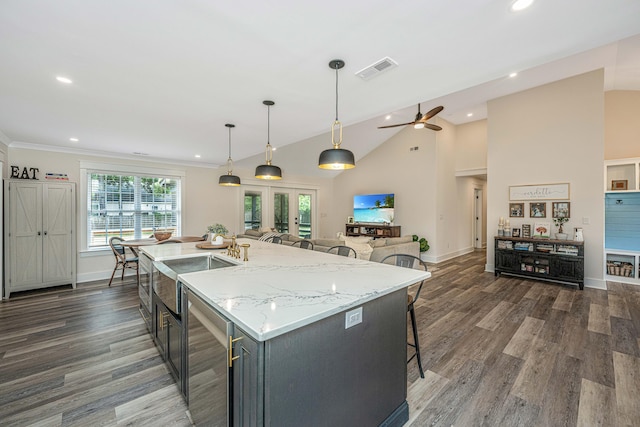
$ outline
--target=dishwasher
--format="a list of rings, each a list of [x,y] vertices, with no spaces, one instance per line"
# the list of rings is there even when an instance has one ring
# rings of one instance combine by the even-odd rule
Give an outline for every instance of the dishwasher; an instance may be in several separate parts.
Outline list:
[[[203,425],[216,427],[231,426],[232,402],[231,386],[232,382],[232,371],[228,364],[229,337],[233,337],[234,327],[233,323],[215,311],[190,290],[186,288],[188,319],[188,344],[188,374],[187,372],[189,409],[195,426]]]

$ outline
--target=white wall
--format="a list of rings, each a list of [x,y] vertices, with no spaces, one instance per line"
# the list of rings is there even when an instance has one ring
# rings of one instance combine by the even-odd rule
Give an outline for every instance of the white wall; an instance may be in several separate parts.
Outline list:
[[[604,287],[603,274],[603,253],[604,209],[603,195],[604,113],[603,70],[598,70],[493,100],[488,103],[488,201],[487,226],[489,235],[497,234],[498,217],[508,217],[508,190],[510,185],[558,183],[570,182],[571,219],[567,224],[569,230],[577,226],[583,227],[585,239],[585,286]],[[494,261],[493,241],[489,243],[487,253],[487,271],[493,271]],[[512,226],[517,226],[524,222],[533,222],[526,217],[518,222],[512,218]],[[549,214],[546,222],[552,222]],[[551,202],[547,202],[548,213]],[[525,211],[530,206],[527,201]]]
[[[605,93],[605,160],[640,157],[640,120],[637,119],[640,115],[640,91],[610,91]]]
[[[356,163],[356,168],[343,172],[335,178],[333,193],[334,210],[331,215],[330,225],[333,232],[344,231],[346,218],[353,215],[353,196],[357,194],[388,193],[395,193],[395,224],[402,226],[402,235],[416,234],[427,239],[432,247],[429,253],[433,250],[436,239],[436,225],[437,153],[435,132],[428,130],[417,130],[408,126]]]
[[[218,177],[226,172],[226,165],[217,169],[211,168],[176,165],[103,157],[15,148],[9,148],[9,164],[21,167],[35,167],[40,169],[40,179],[44,179],[46,172],[67,173],[71,182],[76,182],[78,193],[80,189],[80,161],[125,165],[133,168],[140,167],[148,167],[162,169],[183,170],[185,174],[184,183],[182,229],[182,235],[204,235],[208,225],[215,223],[225,224],[231,232],[240,232],[244,229],[242,221],[241,208],[242,187],[223,187],[218,185]],[[96,253],[83,252],[78,255],[77,270],[77,278],[78,282],[102,279],[110,277],[114,264],[113,256],[109,250]],[[291,176],[276,185],[293,186],[297,184],[312,185],[320,191],[319,203],[330,204],[326,199],[331,199],[331,180],[312,180],[302,177]],[[253,170],[234,169],[234,173],[239,176],[244,182],[253,179]],[[77,230],[82,226],[80,212],[78,212]],[[83,247],[78,240],[78,248]],[[76,197],[84,197],[79,193]],[[81,203],[76,203],[80,209]]]

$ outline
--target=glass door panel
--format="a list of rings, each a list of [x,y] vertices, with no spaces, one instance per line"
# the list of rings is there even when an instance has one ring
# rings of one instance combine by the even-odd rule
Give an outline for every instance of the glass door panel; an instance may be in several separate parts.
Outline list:
[[[245,190],[244,197],[244,229],[252,229],[259,230],[262,226],[262,204],[263,202],[262,191]]]
[[[312,235],[312,194],[298,193],[298,204],[297,209],[298,213],[295,219],[295,223],[297,227],[297,231],[296,234],[300,237],[309,239]]]
[[[274,205],[273,209],[274,217],[274,226],[278,232],[283,233],[290,233],[290,221],[289,196],[289,192],[284,192],[276,191],[274,194]]]

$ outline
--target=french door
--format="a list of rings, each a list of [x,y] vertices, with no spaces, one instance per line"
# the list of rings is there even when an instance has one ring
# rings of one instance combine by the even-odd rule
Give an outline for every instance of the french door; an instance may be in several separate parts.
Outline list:
[[[303,238],[310,238],[314,235],[316,222],[315,207],[316,190],[276,187],[247,186],[244,190],[244,229],[259,229],[263,227],[274,227],[278,232],[291,234]]]

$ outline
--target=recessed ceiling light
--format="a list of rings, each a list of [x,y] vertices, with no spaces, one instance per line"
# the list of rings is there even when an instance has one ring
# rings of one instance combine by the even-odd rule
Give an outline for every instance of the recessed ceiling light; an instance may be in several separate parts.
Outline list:
[[[387,115],[385,118],[385,120],[389,120],[391,117],[391,115]]]
[[[79,140],[78,138],[72,137],[68,139],[72,142],[78,142]]]
[[[509,77],[512,78],[516,77],[518,74],[517,72],[513,72],[509,74]]]
[[[527,8],[532,4],[534,0],[517,0],[512,3],[511,8],[512,11],[519,11],[523,10]]]
[[[56,80],[62,83],[69,84],[73,83],[72,82],[72,80],[68,78],[62,76],[58,76],[57,75]]]
[[[468,112],[467,117],[472,117],[473,115],[473,113],[469,113]]]
[[[196,153],[195,158],[199,158],[202,156],[198,154],[197,155]]]
[[[272,151],[276,151],[277,149],[277,147],[272,146]]]

